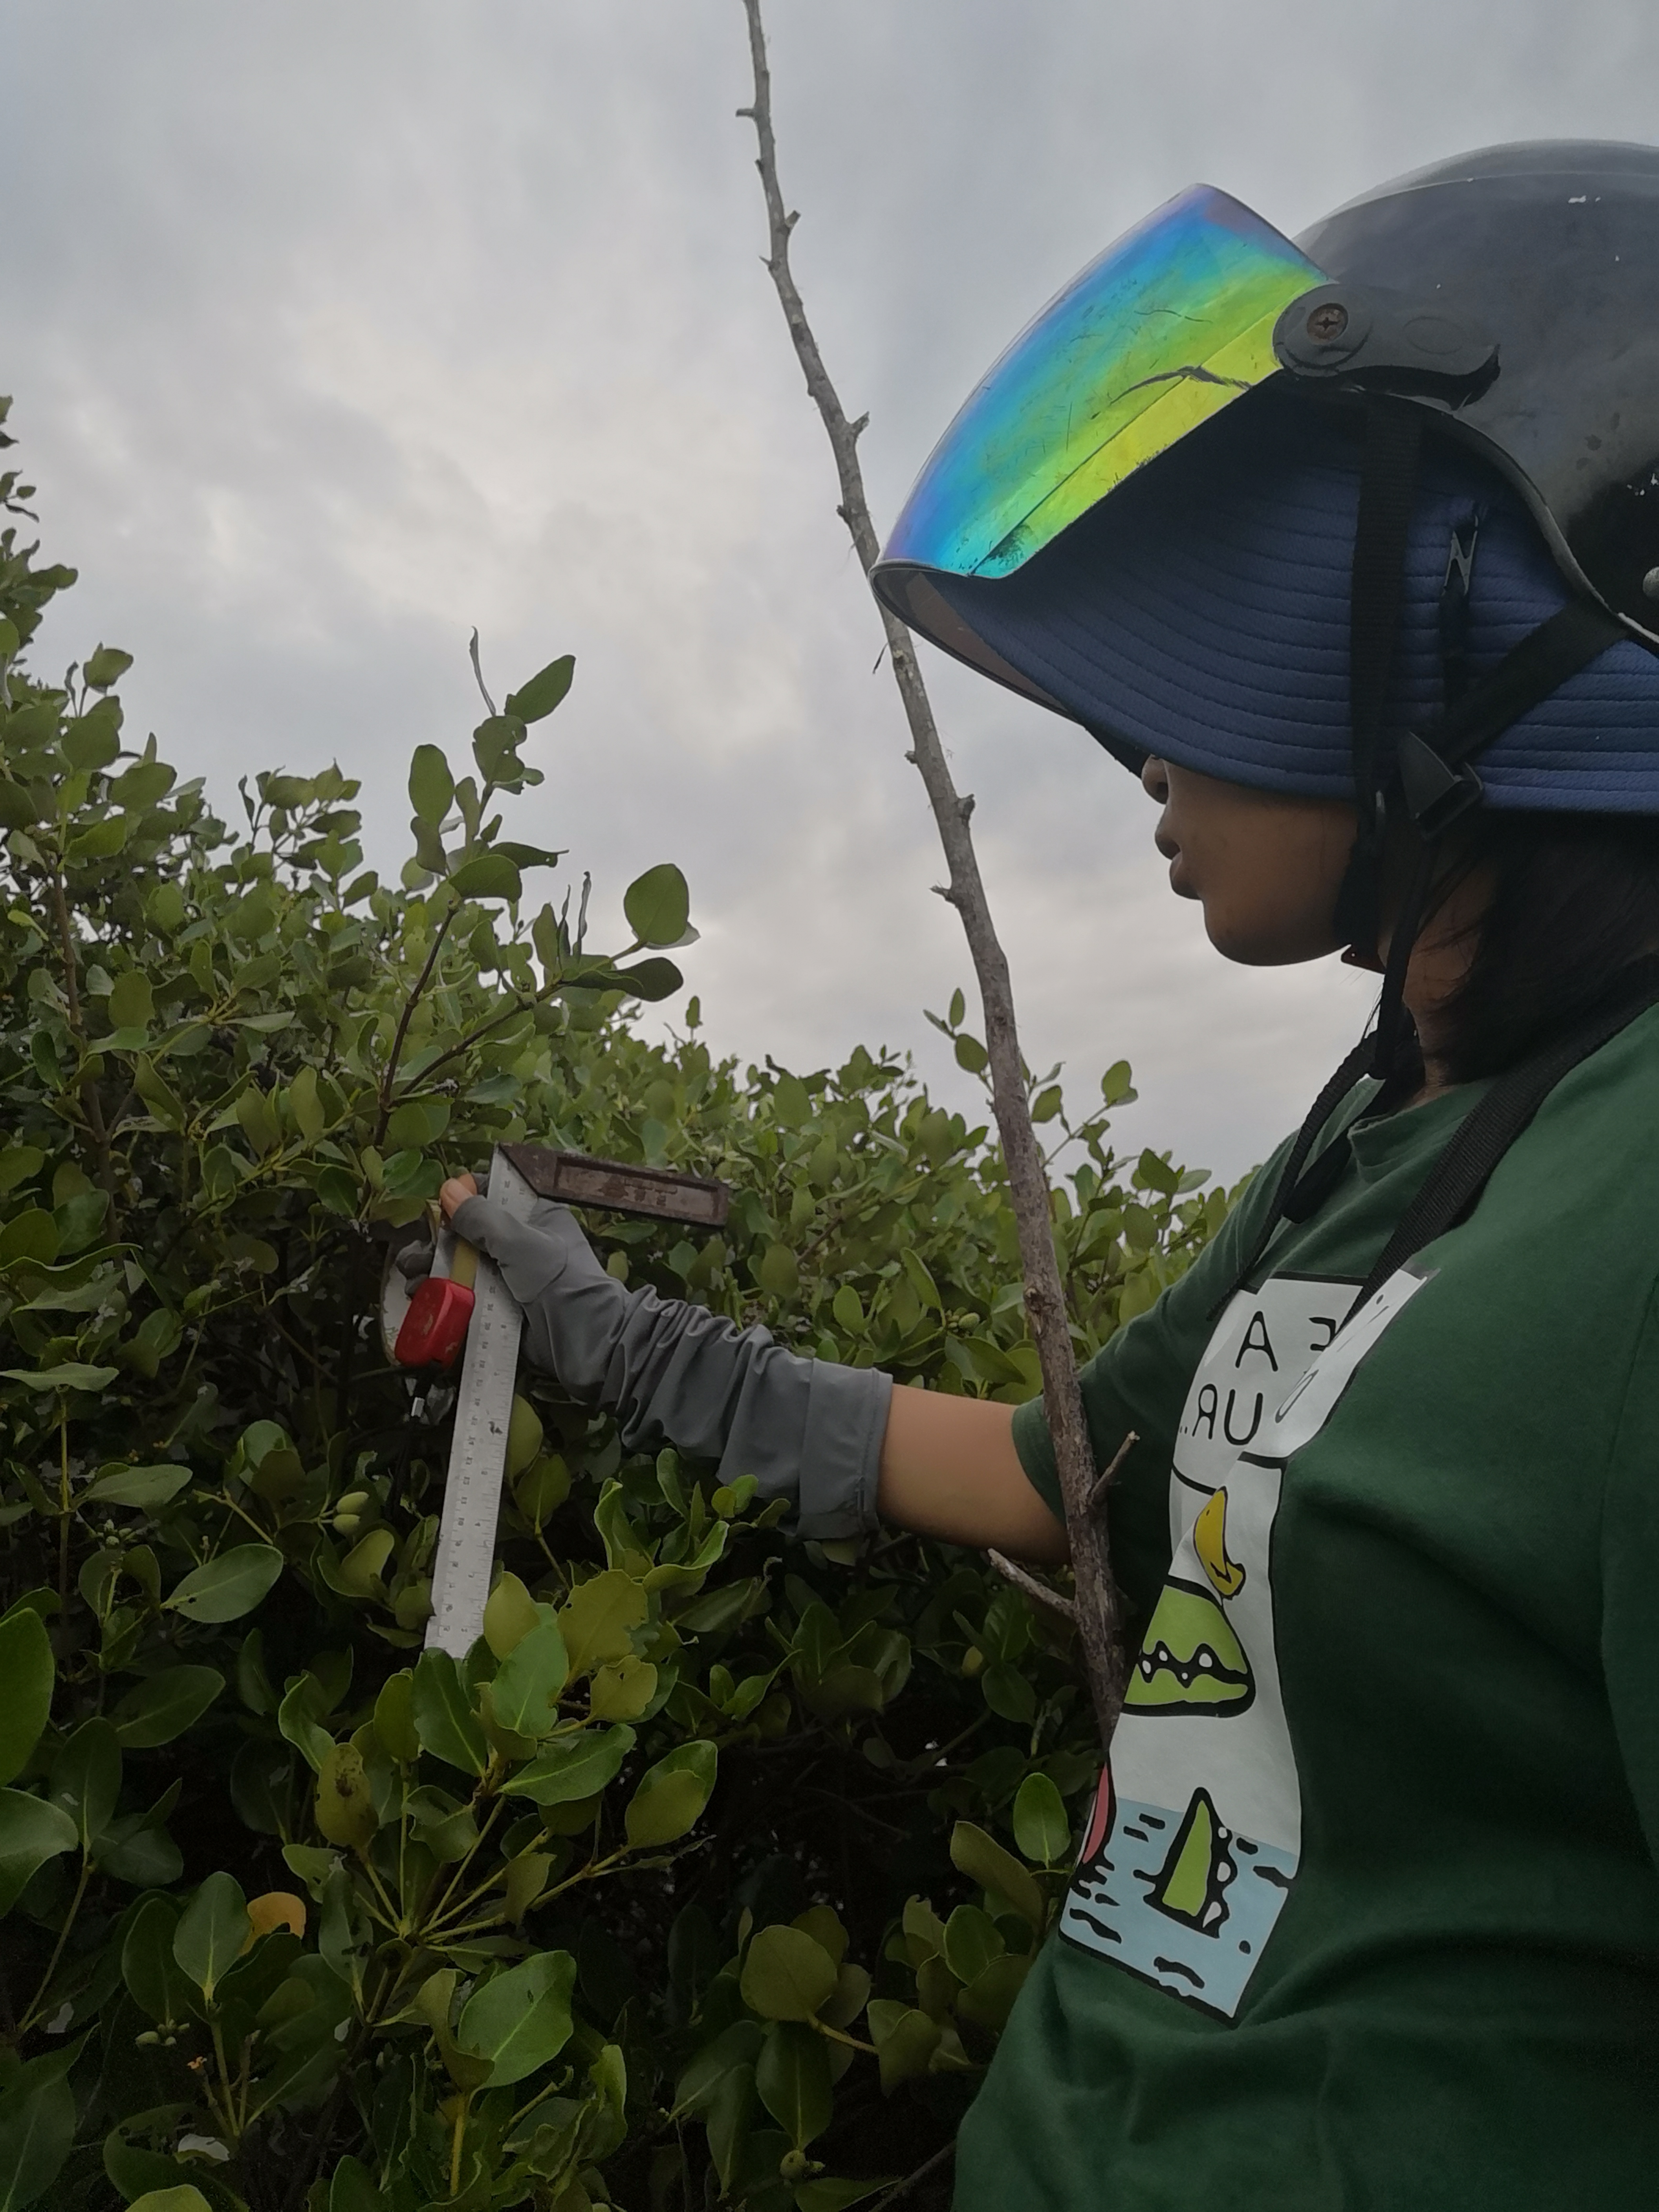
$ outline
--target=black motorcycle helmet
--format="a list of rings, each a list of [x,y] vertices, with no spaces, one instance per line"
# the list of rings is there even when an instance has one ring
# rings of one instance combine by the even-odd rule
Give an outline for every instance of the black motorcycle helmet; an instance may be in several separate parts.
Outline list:
[[[1659,644],[1659,148],[1563,140],[1498,146],[1431,166],[1376,188],[1310,227],[1296,243],[1333,281],[1285,313],[1275,349],[1291,375],[1396,392],[1497,465],[1525,499],[1568,581]],[[1490,343],[1494,360],[1461,388],[1435,389],[1436,348],[1483,349]]]
[[[1194,187],[1107,251],[1036,318],[978,386],[925,467],[871,576],[883,604],[926,637],[1000,681],[1073,715],[1133,764],[1100,715],[1044,690],[1052,657],[1024,654],[1042,567],[1109,526],[1111,501],[1148,514],[1158,503],[1162,457],[1191,436],[1188,486],[1228,427],[1215,418],[1249,393],[1241,422],[1274,392],[1352,434],[1346,688],[1349,763],[1358,828],[1336,921],[1358,958],[1377,942],[1384,843],[1390,822],[1414,827],[1417,861],[1395,916],[1376,1031],[1328,1085],[1297,1143],[1279,1198],[1286,1204],[1326,1114],[1360,1072],[1412,1087],[1401,990],[1446,831],[1484,797],[1474,762],[1494,740],[1596,664],[1637,660],[1638,745],[1659,757],[1648,654],[1659,652],[1659,148],[1589,142],[1544,142],[1496,147],[1437,164],[1376,188],[1290,240],[1224,194]],[[1438,713],[1386,721],[1425,441],[1460,447],[1500,473],[1532,515],[1565,588],[1566,600],[1476,673],[1461,648],[1473,549],[1454,529],[1441,556]],[[1023,595],[1008,582],[1033,563],[1018,621],[1000,618]],[[1188,547],[1191,567],[1218,557],[1201,540]],[[1087,578],[1066,618],[1088,617]],[[1652,793],[1636,794],[1637,811],[1658,813]]]
[[[1379,1031],[1379,1066],[1395,1048],[1400,987],[1439,838],[1483,793],[1473,760],[1510,725],[1612,647],[1632,640],[1659,651],[1659,149],[1582,141],[1498,146],[1415,172],[1348,204],[1291,242],[1225,195],[1194,187],[1110,248],[1048,307],[981,381],[925,466],[871,578],[884,603],[933,641],[1019,690],[1045,698],[996,619],[1004,582],[1100,508],[1192,432],[1211,436],[1224,408],[1267,385],[1352,424],[1363,449],[1349,588],[1348,720],[1358,832],[1338,925],[1362,957],[1376,939],[1384,829],[1390,812],[1410,817],[1424,843],[1419,882],[1399,921]],[[1531,511],[1570,592],[1567,603],[1473,681],[1457,660],[1458,599],[1468,583],[1468,548],[1446,549],[1444,711],[1430,725],[1384,734],[1384,708],[1395,658],[1405,560],[1425,434],[1465,447],[1501,472]]]

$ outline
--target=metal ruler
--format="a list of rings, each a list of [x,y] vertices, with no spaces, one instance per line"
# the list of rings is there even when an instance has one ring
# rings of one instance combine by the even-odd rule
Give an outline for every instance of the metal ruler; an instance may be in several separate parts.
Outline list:
[[[432,1580],[432,1612],[424,1643],[462,1660],[482,1632],[483,1611],[491,1585],[506,1451],[523,1318],[489,1255],[479,1251],[473,1288],[475,1301],[465,1343]],[[528,1218],[538,1196],[499,1147],[493,1155],[486,1194],[521,1221]],[[434,1272],[447,1274],[452,1271],[456,1238],[447,1230],[441,1237]]]

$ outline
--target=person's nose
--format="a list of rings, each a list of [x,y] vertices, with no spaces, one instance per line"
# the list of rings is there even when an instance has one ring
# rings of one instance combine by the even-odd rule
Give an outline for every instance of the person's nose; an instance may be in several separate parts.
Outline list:
[[[1161,805],[1168,803],[1170,790],[1169,775],[1166,763],[1158,757],[1149,756],[1143,765],[1140,780],[1148,796]]]

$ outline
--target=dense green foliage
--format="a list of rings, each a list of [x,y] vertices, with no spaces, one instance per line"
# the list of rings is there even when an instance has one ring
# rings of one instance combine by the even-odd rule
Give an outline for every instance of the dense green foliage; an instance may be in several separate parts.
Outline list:
[[[795,1543],[774,1505],[674,1458],[624,1461],[613,1427],[525,1378],[486,1635],[463,1665],[422,1648],[449,1400],[389,1364],[376,1322],[383,1266],[450,1172],[517,1135],[722,1175],[738,1193],[728,1231],[700,1243],[648,1224],[595,1223],[613,1271],[770,1325],[794,1344],[956,1392],[1023,1398],[1036,1387],[996,1153],[885,1054],[807,1076],[711,1060],[692,1003],[667,1046],[629,1029],[629,1003],[681,988],[663,948],[689,940],[684,879],[659,865],[629,889],[628,951],[593,952],[572,913],[524,894],[556,856],[505,838],[495,802],[538,779],[523,752],[572,678],[557,660],[480,723],[467,775],[423,746],[410,768],[413,855],[395,886],[365,869],[347,778],[255,776],[234,834],[148,745],[127,745],[116,690],[128,656],[101,647],[58,684],[23,671],[40,609],[73,578],[19,543],[26,489],[1,477],[0,591],[0,2204],[219,2209],[744,2206],[834,2212],[945,2144],[1045,1929],[1096,1756],[1062,1623],[969,1557],[890,1534],[858,1547]],[[1101,1111],[1073,1130],[1051,1077],[1032,1089],[1070,1169],[1054,1209],[1082,1350],[1148,1302],[1215,1226],[1226,1201],[1152,1155],[1116,1162]],[[946,1022],[964,1067],[983,1067],[958,998]]]

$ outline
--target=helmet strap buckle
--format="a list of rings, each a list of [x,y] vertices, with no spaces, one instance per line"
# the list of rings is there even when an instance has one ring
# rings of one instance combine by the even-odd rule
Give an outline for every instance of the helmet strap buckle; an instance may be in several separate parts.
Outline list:
[[[1406,805],[1421,836],[1428,842],[1438,839],[1455,821],[1483,799],[1484,787],[1478,774],[1466,763],[1454,769],[1417,733],[1408,730],[1401,734],[1396,749],[1401,785]]]

